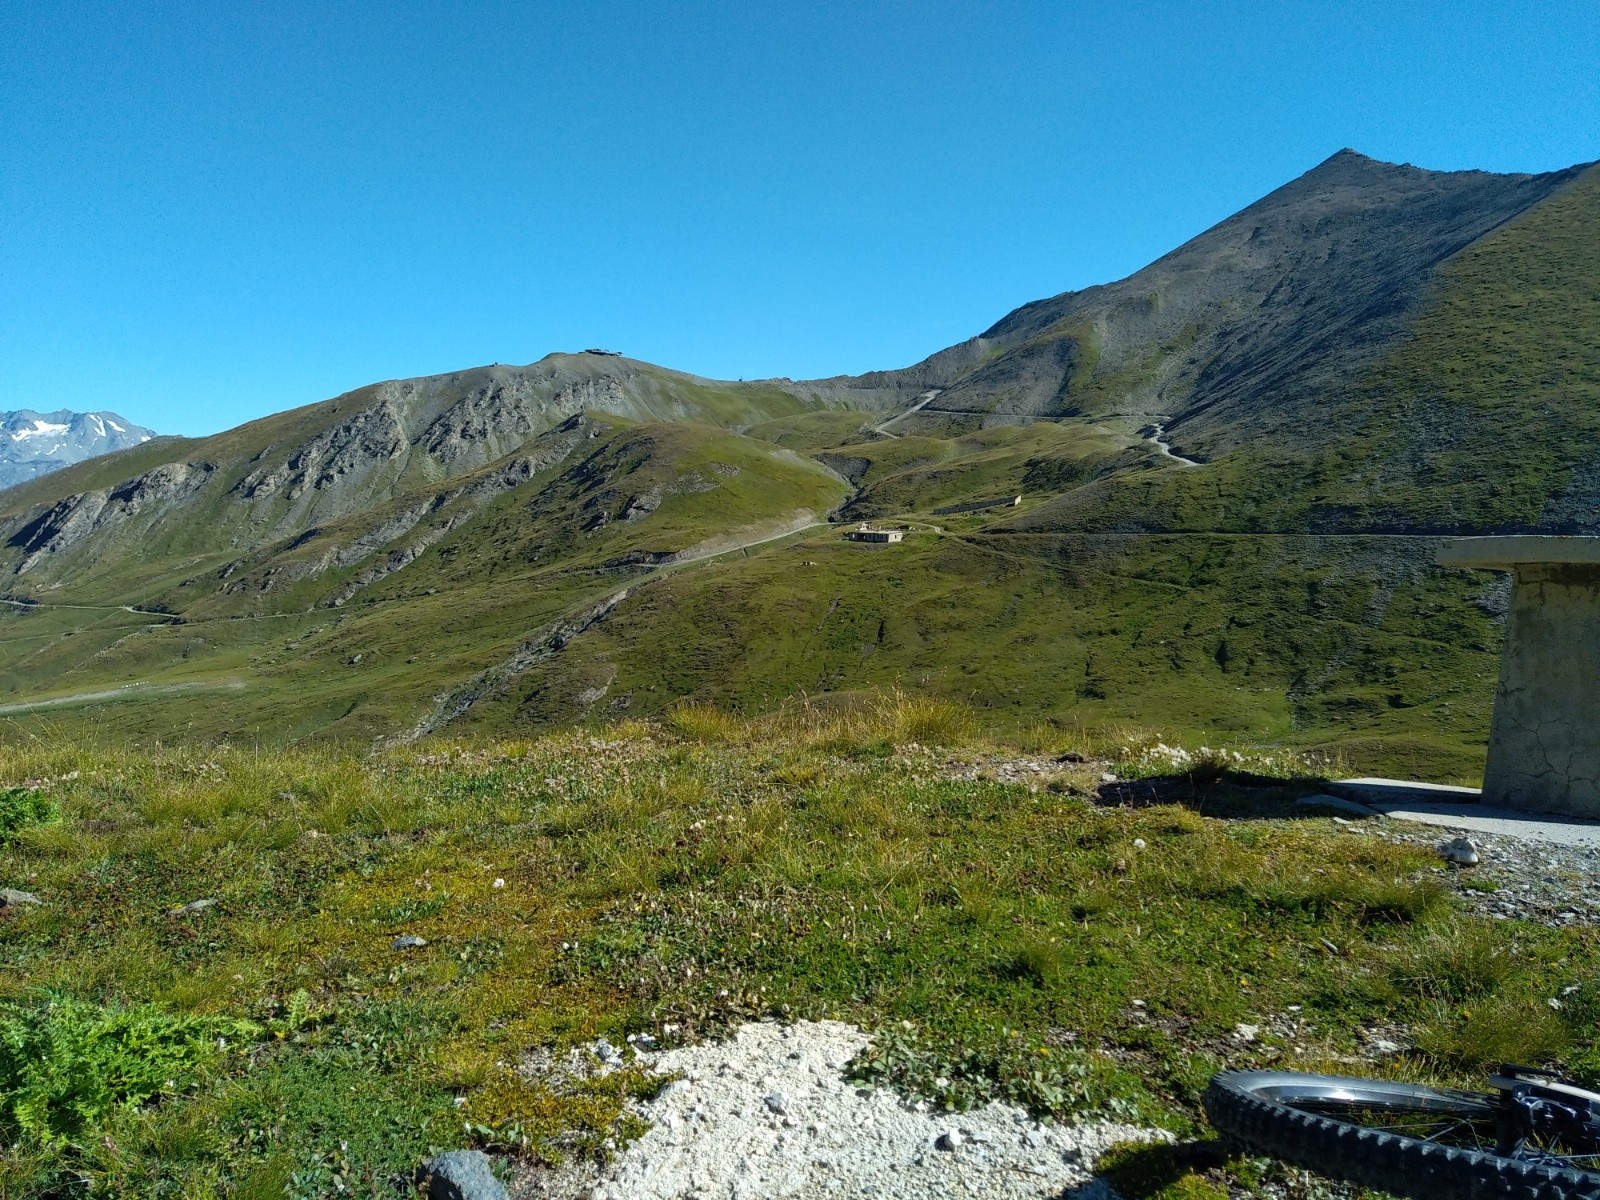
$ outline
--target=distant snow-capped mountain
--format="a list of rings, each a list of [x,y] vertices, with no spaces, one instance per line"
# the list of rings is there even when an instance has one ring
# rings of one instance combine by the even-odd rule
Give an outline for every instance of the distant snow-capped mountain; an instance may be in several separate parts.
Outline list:
[[[43,414],[32,410],[0,412],[0,488],[10,487],[80,461],[138,445],[156,436],[152,430],[136,425],[112,412],[75,413],[65,409]]]

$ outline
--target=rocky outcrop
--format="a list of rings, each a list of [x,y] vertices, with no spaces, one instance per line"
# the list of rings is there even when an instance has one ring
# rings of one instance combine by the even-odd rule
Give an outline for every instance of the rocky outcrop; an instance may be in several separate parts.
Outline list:
[[[314,436],[284,461],[249,472],[232,489],[240,500],[257,501],[282,493],[295,500],[309,488],[326,489],[344,477],[368,468],[372,462],[400,458],[409,446],[400,414],[393,401],[385,400]]]
[[[429,456],[449,465],[469,456],[488,462],[549,428],[552,423],[585,411],[627,412],[630,408],[621,379],[611,378],[577,380],[551,390],[545,380],[520,375],[476,389],[434,420],[424,431],[419,441]]]
[[[211,463],[168,463],[105,491],[91,491],[65,498],[23,524],[6,542],[24,552],[14,571],[23,575],[46,556],[63,552],[106,529],[145,514],[158,519],[171,503],[200,489],[216,470]]]

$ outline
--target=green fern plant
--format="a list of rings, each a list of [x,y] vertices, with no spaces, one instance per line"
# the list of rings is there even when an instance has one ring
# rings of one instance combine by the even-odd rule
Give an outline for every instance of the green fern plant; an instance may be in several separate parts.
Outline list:
[[[116,1108],[135,1109],[164,1095],[185,1091],[218,1065],[233,1045],[253,1040],[261,1030],[252,1023],[228,1018],[172,1015],[151,1004],[103,1007],[52,993],[33,1005],[0,1005],[0,1130],[8,1141],[26,1139],[52,1146],[74,1142]]]

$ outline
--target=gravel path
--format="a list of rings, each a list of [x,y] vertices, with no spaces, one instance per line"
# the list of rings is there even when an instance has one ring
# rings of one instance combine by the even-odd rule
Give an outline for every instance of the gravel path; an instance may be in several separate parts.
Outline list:
[[[1093,1162],[1110,1144],[1165,1135],[1110,1123],[1040,1124],[1019,1109],[997,1104],[965,1113],[929,1112],[925,1104],[909,1104],[890,1090],[861,1088],[844,1079],[844,1068],[868,1043],[868,1035],[848,1024],[825,1022],[744,1024],[732,1039],[642,1056],[657,1071],[681,1076],[637,1111],[653,1126],[601,1174],[590,1168],[528,1178],[513,1193],[519,1197],[585,1197],[594,1200],[654,1200],[860,1197],[878,1200],[926,1200],[966,1196],[1011,1200],[1106,1200],[1112,1192],[1092,1175]]]

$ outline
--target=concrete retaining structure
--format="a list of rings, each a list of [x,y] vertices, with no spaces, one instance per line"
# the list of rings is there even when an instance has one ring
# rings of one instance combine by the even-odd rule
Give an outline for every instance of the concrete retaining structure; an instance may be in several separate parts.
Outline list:
[[[1592,818],[1600,816],[1600,537],[1509,536],[1454,539],[1443,544],[1437,560],[1444,566],[1512,571],[1515,581],[1495,699],[1483,793],[1484,803]]]

